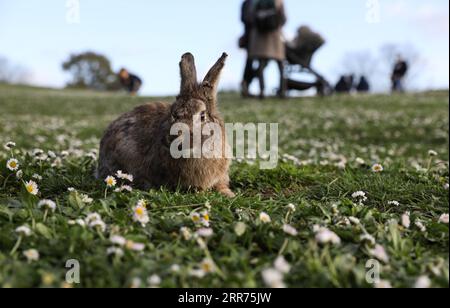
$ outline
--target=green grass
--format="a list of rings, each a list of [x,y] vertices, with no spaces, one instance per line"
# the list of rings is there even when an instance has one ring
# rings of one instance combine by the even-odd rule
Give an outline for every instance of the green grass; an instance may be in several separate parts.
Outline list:
[[[231,174],[232,188],[238,196],[231,200],[214,193],[190,194],[159,189],[147,192],[115,193],[109,190],[105,199],[105,184],[92,178],[96,162],[86,155],[96,149],[105,126],[121,113],[152,99],[78,91],[61,91],[0,85],[0,145],[12,140],[18,144],[12,153],[0,148],[0,287],[65,287],[66,260],[77,259],[81,267],[81,284],[74,287],[129,287],[139,279],[145,287],[149,276],[159,275],[162,287],[265,287],[262,272],[271,267],[279,254],[292,266],[290,272],[284,275],[284,284],[289,287],[373,287],[366,280],[366,262],[372,257],[373,243],[361,240],[361,235],[370,234],[385,250],[390,259],[381,261],[381,278],[395,287],[412,287],[421,276],[429,277],[432,287],[449,287],[449,225],[439,222],[441,215],[449,212],[448,181],[449,130],[448,91],[398,96],[371,96],[291,99],[286,101],[245,101],[232,94],[221,94],[221,110],[227,122],[279,122],[280,163],[275,170],[260,170],[253,161],[233,163]],[[202,246],[194,239],[184,240],[179,229],[186,226],[193,234],[197,228],[190,216],[192,212],[202,213],[208,208],[214,234]],[[124,249],[123,257],[107,256],[111,233],[146,245],[143,253]],[[24,180],[28,181],[36,174],[40,175],[38,197],[27,194],[22,181],[6,168],[6,162],[13,156],[19,160]],[[69,220],[82,218],[93,212],[99,213],[107,226],[106,232],[69,225]],[[147,200],[150,223],[143,227],[132,220],[132,207],[141,199]],[[314,225],[327,228],[340,237],[341,245],[317,243]],[[205,258],[213,260],[218,269],[202,278],[192,277],[192,270],[198,268]],[[44,219],[44,211],[36,206],[41,198],[56,201],[57,209]],[[58,157],[39,162],[29,153],[36,148],[55,152]],[[16,250],[11,253],[19,238],[14,229],[23,225],[31,227],[32,236],[23,238]],[[29,263],[22,253],[29,249],[39,250],[40,260]],[[369,199],[360,205],[351,195],[357,191],[364,191]],[[299,230],[296,236],[285,234],[282,226],[287,223]],[[405,228],[401,223],[401,216],[410,211],[411,227]],[[264,224],[258,219],[261,212],[269,213],[272,223]],[[374,174],[369,167],[380,162],[385,170]],[[88,194],[94,201],[88,205],[81,201],[81,194]],[[429,157],[429,149],[438,152],[438,157]],[[359,218],[360,224],[348,221],[349,217]],[[421,230],[415,223],[420,221],[427,230]],[[359,165],[356,158],[362,158],[367,164]],[[295,205],[295,213],[288,209],[288,204]],[[68,151],[68,157],[61,157],[63,151]],[[171,270],[176,263],[180,271]],[[69,187],[75,188],[77,192],[68,192]],[[395,200],[399,207],[388,203]]]

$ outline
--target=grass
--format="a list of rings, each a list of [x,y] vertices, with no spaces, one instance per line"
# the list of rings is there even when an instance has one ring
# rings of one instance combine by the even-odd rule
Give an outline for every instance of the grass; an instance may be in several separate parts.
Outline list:
[[[396,96],[370,96],[290,99],[286,101],[245,101],[232,94],[222,94],[220,108],[227,122],[279,123],[280,163],[275,170],[260,170],[254,161],[234,161],[231,173],[232,189],[239,195],[231,200],[214,193],[194,194],[168,191],[163,188],[146,192],[115,193],[110,188],[105,199],[105,184],[92,178],[96,162],[93,156],[106,125],[121,113],[152,99],[79,91],[64,91],[0,85],[0,145],[12,140],[18,144],[12,151],[0,150],[0,287],[120,287],[158,285],[165,287],[261,287],[284,284],[289,287],[375,287],[366,280],[367,260],[379,258],[381,285],[388,283],[395,287],[413,287],[419,279],[434,287],[449,287],[449,225],[438,220],[449,211],[448,181],[449,130],[448,91]],[[180,228],[187,227],[193,235],[199,227],[191,220],[191,214],[208,211],[214,235],[204,240],[183,238]],[[107,255],[111,235],[120,235],[131,241],[145,245],[141,252],[123,247],[123,255]],[[280,254],[290,265],[290,271],[282,275],[283,281],[265,281],[263,275]],[[106,230],[70,225],[69,220],[83,219],[96,211],[106,224]],[[132,220],[132,209],[140,199],[146,199],[150,221],[144,228]],[[80,284],[70,285],[66,282],[66,260],[75,259],[80,263]],[[321,243],[317,237],[318,226],[338,236],[341,244]],[[20,180],[5,165],[11,157],[18,159],[23,175]],[[55,213],[38,208],[36,203],[44,198],[56,202]],[[37,181],[40,193],[35,197],[25,190],[23,181]],[[53,151],[54,155],[38,160],[32,153],[33,149]],[[35,248],[41,257],[36,261],[28,261],[23,252]],[[14,230],[24,225],[31,229],[30,237],[22,237]],[[358,191],[366,192],[367,200],[361,204],[351,195]],[[283,224],[289,224],[299,232],[296,236],[283,232]],[[409,228],[402,225],[402,216],[409,211],[411,223]],[[365,235],[372,236],[382,253],[374,253],[375,243],[360,238]],[[383,173],[372,173],[371,166],[376,163],[384,165]],[[271,216],[271,223],[262,223],[259,218],[261,211]],[[93,199],[92,203],[83,202],[83,194]],[[429,156],[429,150],[437,151],[438,156]],[[394,205],[389,201],[398,201],[401,205]],[[70,186],[77,190],[69,193]]]

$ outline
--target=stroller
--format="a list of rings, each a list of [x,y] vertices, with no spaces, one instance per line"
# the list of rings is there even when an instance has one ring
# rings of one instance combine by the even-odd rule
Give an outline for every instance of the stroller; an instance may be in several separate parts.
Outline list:
[[[311,67],[311,64],[314,53],[324,45],[325,41],[320,34],[313,32],[308,26],[301,26],[298,31],[297,36],[293,41],[286,44],[286,56],[287,62],[285,71],[286,77],[286,90],[288,91],[292,90],[303,91],[315,88],[317,89],[317,94],[321,96],[331,95],[333,90],[329,82],[320,74]],[[315,82],[305,82],[292,79],[291,76],[296,73],[305,73],[312,74],[316,80]]]

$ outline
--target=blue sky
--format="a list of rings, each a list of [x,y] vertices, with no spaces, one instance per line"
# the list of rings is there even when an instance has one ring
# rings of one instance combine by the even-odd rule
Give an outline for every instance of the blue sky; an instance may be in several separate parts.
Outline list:
[[[179,86],[178,73],[178,62],[181,55],[188,50],[196,55],[199,73],[204,73],[224,50],[230,54],[229,62],[223,76],[222,88],[236,88],[240,82],[245,54],[236,47],[236,43],[243,30],[239,20],[241,0],[166,0],[162,1],[148,0],[80,0],[80,24],[67,23],[67,0],[0,0],[0,55],[29,69],[32,73],[30,82],[37,85],[62,87],[69,77],[61,71],[61,64],[70,53],[91,50],[103,53],[111,59],[114,70],[124,66],[141,76],[145,83],[142,94],[151,95],[175,94]],[[347,0],[343,1],[329,0],[310,1],[302,0],[284,0],[289,21],[285,29],[286,36],[291,37],[299,25],[306,24],[323,34],[328,43],[316,55],[314,66],[334,82],[339,74],[346,73],[342,63],[343,57],[350,52],[368,51],[375,55],[384,44],[395,43],[416,49],[421,57],[421,73],[415,85],[421,88],[449,88],[449,4],[448,0],[378,0],[381,8],[378,23],[368,23],[366,17],[367,11],[366,0]],[[276,75],[273,67],[268,71],[269,87],[276,87]]]

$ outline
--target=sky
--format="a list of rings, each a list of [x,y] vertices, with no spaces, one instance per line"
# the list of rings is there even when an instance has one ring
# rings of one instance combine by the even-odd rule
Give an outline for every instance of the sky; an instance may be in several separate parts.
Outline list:
[[[188,51],[193,53],[196,57],[199,74],[204,74],[224,50],[230,55],[221,83],[222,89],[238,89],[242,74],[246,54],[237,48],[237,41],[243,30],[240,20],[241,0],[131,0],[127,1],[119,0],[0,0],[0,55],[30,71],[29,82],[34,85],[53,87],[63,87],[70,77],[62,71],[61,64],[73,52],[94,51],[107,55],[116,71],[124,66],[144,79],[143,95],[175,95],[179,87],[178,63],[182,54]],[[340,74],[348,73],[344,64],[345,55],[364,52],[377,56],[383,45],[396,44],[415,51],[420,57],[417,66],[419,73],[414,84],[415,89],[449,88],[449,2],[445,0],[321,0],[317,1],[295,0],[285,0],[288,22],[284,30],[286,39],[292,38],[300,25],[308,25],[325,37],[327,43],[315,56],[313,66],[334,83]],[[276,88],[276,70],[273,64],[267,73],[268,79],[268,88]],[[380,81],[374,88],[382,90],[387,84]],[[74,9],[73,2],[79,2],[79,16]]]

